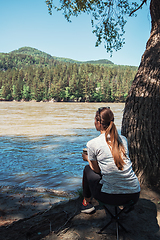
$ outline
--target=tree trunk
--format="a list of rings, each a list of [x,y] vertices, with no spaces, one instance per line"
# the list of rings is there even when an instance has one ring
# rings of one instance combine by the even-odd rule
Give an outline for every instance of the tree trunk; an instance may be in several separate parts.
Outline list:
[[[140,66],[134,80],[130,90],[126,101],[124,113],[122,123],[122,135],[125,135],[127,137],[129,146],[130,157],[132,161],[134,170],[137,175],[139,179],[141,184],[146,184],[152,186],[160,186],[160,0],[151,0],[150,6],[150,10],[152,22],[151,34],[146,46],[146,49],[142,57]]]

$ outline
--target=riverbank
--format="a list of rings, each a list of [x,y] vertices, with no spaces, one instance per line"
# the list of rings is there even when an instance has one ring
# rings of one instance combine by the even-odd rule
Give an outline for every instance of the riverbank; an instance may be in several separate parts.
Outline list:
[[[54,204],[52,204],[48,201],[33,197],[28,198],[21,195],[17,196],[1,194],[0,195],[0,232],[1,240],[14,240],[18,239],[25,240],[38,240],[42,239],[49,240],[53,240],[68,239],[72,240],[79,239],[88,239],[101,240],[106,239],[111,240],[116,239],[115,234],[115,226],[111,225],[102,235],[97,234],[97,231],[104,225],[106,217],[104,209],[93,199],[93,203],[96,209],[96,212],[92,214],[88,214],[80,213],[79,207],[81,203],[81,197],[78,198]],[[150,189],[142,189],[140,198],[133,211],[128,214],[126,218],[126,214],[123,220],[126,227],[129,230],[127,234],[120,230],[120,239],[133,240],[144,240],[149,239],[156,240],[160,239],[160,232],[159,228],[160,224],[160,195]]]
[[[78,192],[68,192],[56,190],[51,189],[47,191],[46,192],[44,188],[31,188],[33,189],[27,188],[17,188],[4,186],[2,187],[1,185],[0,190],[0,226],[5,226],[21,219],[27,218],[31,216],[40,212],[48,211],[51,207],[60,202],[64,202],[77,196],[78,196]]]

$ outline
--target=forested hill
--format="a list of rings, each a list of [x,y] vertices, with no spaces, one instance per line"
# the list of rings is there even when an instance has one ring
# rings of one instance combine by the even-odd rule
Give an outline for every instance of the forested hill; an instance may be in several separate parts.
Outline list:
[[[72,59],[59,57],[51,56],[51,55],[34,48],[28,47],[23,47],[19,49],[12,51],[9,53],[0,53],[0,70],[4,69],[6,70],[9,68],[20,68],[25,67],[29,65],[44,66],[49,66],[56,65],[58,60],[58,62],[70,63],[83,64],[89,63],[87,64],[99,64],[101,65],[112,64],[114,63],[110,61],[105,59],[97,60],[86,61],[82,62],[83,61],[77,61]]]
[[[93,61],[82,62],[66,58],[55,57],[34,48],[25,47],[15,50],[9,53],[0,53],[0,100],[26,100],[47,101],[51,100],[60,101],[87,101],[91,102],[110,101],[124,101],[126,97],[137,70],[137,67],[133,66],[126,66],[116,65],[112,62],[105,59]]]
[[[19,48],[18,50],[11,51],[10,54],[21,54],[37,57],[39,57],[51,59],[53,58],[51,55],[37,49],[29,47],[21,47],[23,48]]]
[[[46,53],[34,48],[28,47],[23,47],[17,50],[12,51],[11,53],[14,54],[23,54],[28,55],[34,57],[46,58],[49,59],[56,60],[64,62],[74,63],[81,64],[85,63],[94,64],[103,64],[101,65],[108,64],[112,64],[114,63],[110,61],[105,59],[97,60],[85,61],[81,62],[83,61],[77,61],[72,59],[59,57],[52,56]]]

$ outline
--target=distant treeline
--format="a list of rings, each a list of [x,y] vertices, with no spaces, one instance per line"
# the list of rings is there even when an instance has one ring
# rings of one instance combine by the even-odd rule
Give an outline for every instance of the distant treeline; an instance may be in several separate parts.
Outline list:
[[[15,100],[19,101],[22,100],[28,101],[32,100],[41,101],[47,101],[51,100],[60,101],[79,101],[98,102],[105,101],[103,102],[125,101],[127,95],[137,70],[137,67],[124,66],[111,64],[107,65],[107,64],[102,65],[98,64],[81,63],[71,63],[64,61],[58,61],[52,58],[37,56],[32,56],[25,54],[0,54],[0,100]]]

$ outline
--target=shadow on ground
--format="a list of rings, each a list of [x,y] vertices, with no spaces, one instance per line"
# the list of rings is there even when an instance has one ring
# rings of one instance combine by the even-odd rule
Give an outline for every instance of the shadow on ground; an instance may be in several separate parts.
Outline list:
[[[49,209],[44,211],[41,211],[27,218],[16,221],[9,225],[1,226],[0,229],[0,240],[38,240],[42,239],[49,240],[53,240],[68,239],[72,240],[81,239],[88,239],[101,240],[105,239],[112,240],[116,239],[115,227],[113,223],[103,234],[98,234],[99,229],[104,226],[109,219],[108,215],[106,216],[104,209],[100,206],[99,206],[97,201],[93,200],[93,204],[94,204],[96,208],[96,212],[92,214],[88,214],[80,213],[79,208],[82,199],[78,198],[78,199],[68,201],[60,204],[56,204]],[[122,216],[122,221],[128,231],[127,234],[120,229],[120,236],[119,240],[160,240],[159,222],[160,224],[160,208],[159,204],[160,196],[151,190],[142,190],[140,198],[133,211],[129,213]]]

